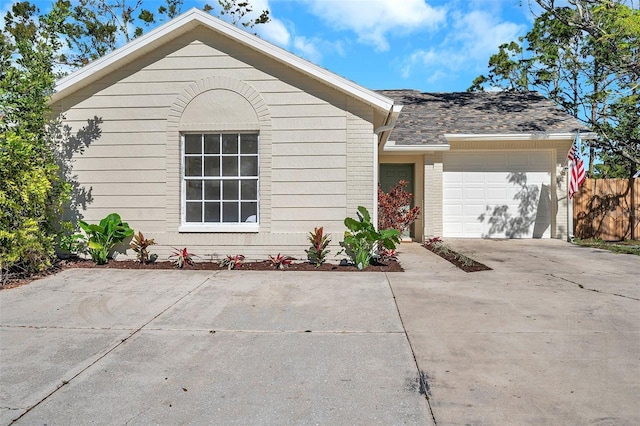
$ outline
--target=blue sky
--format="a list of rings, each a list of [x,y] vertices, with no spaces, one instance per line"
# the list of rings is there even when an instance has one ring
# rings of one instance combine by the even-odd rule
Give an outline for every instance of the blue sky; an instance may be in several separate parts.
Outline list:
[[[496,52],[499,45],[525,34],[531,26],[532,18],[527,1],[511,0],[434,1],[416,0],[263,0],[252,4],[265,4],[271,11],[273,22],[257,30],[262,37],[353,81],[372,89],[408,88],[437,92],[466,90],[476,76],[486,72],[489,57]]]
[[[461,1],[423,0],[250,0],[256,13],[264,9],[270,10],[272,22],[253,28],[261,37],[300,56],[370,89],[409,88],[432,92],[465,91],[475,77],[486,72],[489,56],[496,52],[499,45],[525,34],[531,26],[533,17],[527,0],[465,0]],[[183,12],[192,7],[202,7],[204,0],[184,0]],[[143,0],[143,6],[154,10],[160,2],[153,0]],[[3,17],[12,2],[0,0],[0,11]],[[34,1],[42,10],[46,10],[51,1]],[[210,0],[211,5],[218,2]]]

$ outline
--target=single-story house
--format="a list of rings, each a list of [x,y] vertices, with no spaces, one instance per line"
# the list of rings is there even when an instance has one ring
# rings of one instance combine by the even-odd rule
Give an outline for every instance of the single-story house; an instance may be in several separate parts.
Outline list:
[[[84,147],[73,156],[73,175],[92,194],[82,214],[90,224],[115,211],[136,230],[157,241],[155,252],[164,257],[175,247],[184,247],[206,259],[239,253],[256,260],[278,252],[303,258],[309,232],[322,225],[332,235],[334,246],[342,239],[344,217],[355,216],[357,207],[363,204],[376,216],[377,186],[401,179],[410,180],[416,204],[422,206],[422,216],[411,232],[416,241],[432,236],[457,237],[567,237],[566,179],[563,167],[578,124],[536,94],[424,94],[413,91],[371,91],[201,11],[193,9],[58,81],[51,103],[63,121],[72,144]]]

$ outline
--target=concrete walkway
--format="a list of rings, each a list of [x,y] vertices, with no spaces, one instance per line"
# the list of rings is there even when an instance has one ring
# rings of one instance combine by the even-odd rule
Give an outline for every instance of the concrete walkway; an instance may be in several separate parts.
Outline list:
[[[465,273],[416,244],[403,244],[399,251],[405,273],[338,273],[70,270],[20,288],[0,291],[0,424],[398,424],[479,425],[502,424],[567,424],[640,425],[640,310],[639,257],[576,247],[559,241],[512,241],[452,240],[449,245],[493,267],[493,271]],[[428,399],[420,391],[423,382]]]

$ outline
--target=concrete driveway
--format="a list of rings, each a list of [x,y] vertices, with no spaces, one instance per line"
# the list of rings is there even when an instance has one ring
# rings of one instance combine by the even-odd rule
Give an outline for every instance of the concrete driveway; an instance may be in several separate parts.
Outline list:
[[[178,271],[70,270],[25,286],[0,292],[0,424],[55,424],[427,424],[433,422],[425,396],[420,394],[418,371],[384,273],[314,273],[222,271],[218,272]]]
[[[418,246],[405,247],[403,257],[407,272],[389,276],[401,315],[420,368],[427,376],[431,407],[437,424],[510,425],[523,424],[574,425],[639,425],[640,418],[640,257],[578,247],[557,240],[449,240],[450,246],[492,267],[493,271],[464,273],[435,256],[425,257]]]
[[[559,241],[518,241],[455,240],[448,243],[494,268],[489,271],[466,274],[416,244],[403,244],[399,252],[405,273],[336,273],[71,270],[17,289],[0,291],[0,424],[151,424],[434,424],[640,424],[640,296],[637,276],[640,258],[575,247]],[[423,382],[429,400],[419,393]]]

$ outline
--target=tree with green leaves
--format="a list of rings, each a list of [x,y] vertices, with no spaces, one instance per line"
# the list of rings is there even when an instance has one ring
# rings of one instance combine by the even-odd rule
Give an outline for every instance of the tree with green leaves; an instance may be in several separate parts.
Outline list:
[[[120,46],[142,35],[146,29],[175,17],[182,12],[183,0],[166,0],[154,9],[146,8],[143,0],[81,0],[74,6],[67,0],[58,0],[59,7],[68,11],[68,17],[66,21],[63,34],[71,53],[61,55],[60,60],[63,64],[73,67],[79,67],[101,57]],[[249,29],[259,24],[270,22],[269,11],[264,9],[258,17],[251,18],[253,9],[248,1],[240,0],[217,0],[217,5],[204,4],[203,10],[229,20],[234,25]]]
[[[4,19],[5,26],[0,34],[0,164],[0,283],[4,281],[11,272],[34,272],[48,267],[54,253],[54,238],[63,203],[70,189],[68,184],[60,179],[49,126],[50,114],[47,102],[53,90],[54,80],[53,69],[53,59],[60,45],[58,35],[65,14],[55,7],[47,15],[40,15],[38,9],[29,3],[15,3]]]
[[[640,147],[637,130],[639,112],[638,91],[640,76],[637,72],[638,56],[640,52],[640,12],[617,0],[570,0],[571,6],[556,6],[552,0],[536,0],[543,7],[543,13],[537,17],[531,30],[517,41],[501,45],[497,54],[490,57],[489,64],[489,74],[475,79],[470,90],[483,90],[489,88],[520,91],[538,91],[552,100],[562,109],[586,123],[599,137],[589,142],[589,173],[593,174],[597,155],[600,161],[622,161],[622,167],[611,168],[626,176],[640,166]]]

